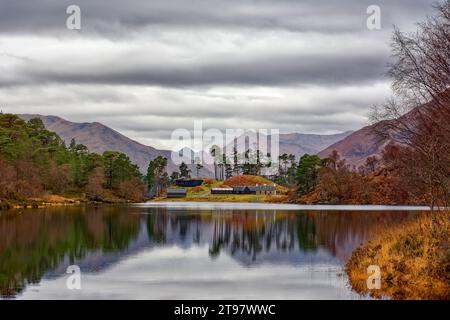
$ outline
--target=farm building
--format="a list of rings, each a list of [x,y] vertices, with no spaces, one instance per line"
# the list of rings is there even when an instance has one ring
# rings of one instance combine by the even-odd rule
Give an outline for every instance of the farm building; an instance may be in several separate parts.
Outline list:
[[[256,194],[274,195],[276,195],[276,189],[275,185],[262,185],[260,186],[256,186]]]
[[[177,179],[175,182],[176,185],[182,187],[193,187],[200,186],[203,182],[203,180],[199,179],[191,179],[187,180],[183,179]]]
[[[187,196],[187,190],[185,189],[178,189],[171,188],[167,189],[167,198],[182,198]]]
[[[211,190],[211,194],[233,194],[234,192],[233,188],[212,188]]]
[[[244,194],[267,195],[275,195],[276,193],[276,189],[275,185],[263,185],[259,186],[236,186],[232,188],[212,188],[211,190],[211,194]]]
[[[233,189],[233,193],[236,194],[256,194],[256,191],[253,186],[234,186]]]

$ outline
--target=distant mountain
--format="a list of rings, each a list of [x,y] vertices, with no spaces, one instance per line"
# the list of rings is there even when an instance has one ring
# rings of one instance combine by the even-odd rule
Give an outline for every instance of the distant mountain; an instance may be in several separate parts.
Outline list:
[[[384,148],[391,140],[387,139],[385,140],[380,140],[374,132],[377,123],[373,125],[364,127],[361,129],[354,132],[343,139],[335,143],[318,153],[319,156],[323,158],[327,157],[335,150],[339,153],[341,157],[346,159],[347,164],[357,167],[364,164],[366,160],[369,156],[376,156],[380,157],[381,153]]]
[[[387,128],[392,128],[393,120],[384,120],[356,131],[339,141],[326,148],[317,154],[321,157],[328,157],[334,149],[339,153],[341,157],[346,159],[347,164],[357,167],[364,164],[367,158],[374,155],[380,159],[383,150],[390,142],[398,142],[401,138],[400,132]],[[430,108],[431,104],[426,103],[404,114],[401,118],[404,123],[413,128],[416,120],[421,114],[426,114],[431,110]],[[376,132],[383,132],[386,137],[382,138],[377,135]]]
[[[178,166],[170,161],[171,155],[171,150],[161,150],[145,145],[133,140],[114,130],[98,122],[86,123],[81,123],[71,122],[56,116],[49,116],[34,114],[23,114],[18,116],[27,121],[33,118],[37,117],[41,119],[48,130],[56,132],[68,145],[73,137],[79,143],[86,145],[91,152],[102,153],[107,150],[119,151],[128,155],[130,159],[140,167],[141,172],[146,172],[149,161],[159,156],[163,156],[169,159],[168,168],[168,172],[178,171]],[[350,131],[333,135],[321,135],[296,133],[280,134],[279,138],[280,146],[280,154],[286,153],[295,155],[298,160],[304,153],[315,154],[352,133]],[[204,164],[204,168],[200,169],[200,176],[205,177],[213,177],[213,166]],[[194,159],[199,156],[208,157],[206,152],[195,152],[185,148],[185,155],[191,152]],[[196,174],[195,165],[190,164],[186,157],[186,162],[191,170],[193,176]]]
[[[163,156],[169,159],[168,168],[168,173],[178,170],[178,166],[170,161],[171,155],[171,151],[167,150],[161,150],[148,146],[142,144],[129,138],[114,130],[98,122],[88,123],[79,123],[71,122],[56,116],[47,116],[32,114],[23,114],[18,116],[27,121],[37,117],[41,119],[48,130],[56,132],[68,145],[73,137],[79,143],[86,145],[91,152],[102,153],[107,150],[119,151],[127,154],[131,161],[138,165],[142,173],[146,173],[149,161],[159,156]],[[212,173],[206,169],[202,169],[199,173],[203,176],[212,176]],[[194,165],[188,165],[194,174]]]
[[[348,131],[343,133],[328,135],[309,134],[297,133],[279,134],[279,153],[280,155],[284,153],[295,155],[297,160],[306,153],[311,154],[316,154],[331,145],[343,139],[352,133],[352,131]],[[267,143],[267,149],[262,149],[261,153],[266,154],[268,150],[270,153],[271,139],[272,139],[270,135],[267,136],[250,131],[245,134],[248,140],[246,143],[244,139],[238,139],[236,146],[242,148],[239,150],[245,150],[245,146],[250,147],[251,149],[256,150],[255,146],[248,146],[257,140],[258,135],[260,139],[264,139]],[[226,146],[227,154],[231,154],[234,147],[234,142],[232,142]]]
[[[316,154],[322,150],[335,143],[343,139],[352,133],[352,131],[347,131],[342,133],[330,135],[304,134],[300,133],[280,134],[280,154],[286,153],[295,155],[297,159],[306,153],[311,154]]]

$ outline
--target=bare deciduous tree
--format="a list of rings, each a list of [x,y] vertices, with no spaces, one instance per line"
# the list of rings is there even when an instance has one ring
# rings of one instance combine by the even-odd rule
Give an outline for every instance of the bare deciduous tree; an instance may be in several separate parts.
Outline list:
[[[450,1],[445,1],[436,6],[436,15],[419,24],[416,32],[411,34],[402,33],[397,27],[394,31],[392,45],[394,62],[390,66],[388,74],[392,79],[394,95],[384,106],[376,108],[372,111],[371,120],[380,123],[375,126],[375,130],[380,139],[390,139],[403,148],[396,159],[384,159],[397,169],[397,173],[415,184],[420,183],[427,191],[427,199],[432,207],[436,205],[446,206],[450,205]]]

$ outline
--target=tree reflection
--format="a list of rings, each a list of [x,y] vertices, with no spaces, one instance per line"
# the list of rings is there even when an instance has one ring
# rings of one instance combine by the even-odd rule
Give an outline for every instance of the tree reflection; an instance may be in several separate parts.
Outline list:
[[[402,221],[408,217],[409,213],[401,212],[318,212],[237,210],[229,211],[223,210],[214,212],[210,211],[181,210],[173,211],[162,208],[148,210],[147,226],[150,240],[155,243],[168,244],[166,239],[170,233],[170,242],[175,244],[190,243],[198,244],[207,243],[209,247],[209,254],[211,258],[216,258],[224,251],[233,256],[243,254],[255,261],[260,254],[270,252],[315,252],[320,248],[325,249],[341,260],[345,260],[352,250],[369,236],[372,231],[385,225]]]
[[[88,251],[99,250],[106,252],[113,252],[125,249],[132,238],[138,234],[139,228],[139,216],[120,214],[120,210],[111,208],[99,210],[91,209],[88,214],[84,208],[59,208],[59,210],[49,209],[37,212],[25,212],[19,215],[15,213],[10,213],[0,216],[0,292],[3,297],[13,296],[21,292],[25,285],[32,283],[38,283],[42,277],[47,271],[57,267],[64,258],[68,258],[71,263],[76,259],[84,257]]]
[[[114,262],[123,259],[123,253],[133,244],[134,251],[157,246],[179,246],[183,248],[207,245],[210,258],[215,260],[222,252],[246,264],[284,259],[282,263],[296,263],[307,255],[315,254],[319,250],[325,250],[327,254],[344,262],[353,249],[368,238],[371,232],[386,225],[403,221],[411,214],[403,212],[313,212],[258,210],[198,210],[158,208],[108,207],[90,208],[70,207],[25,211],[21,214],[9,213],[0,215],[0,293],[4,297],[14,296],[22,291],[27,284],[39,282],[45,273],[56,269],[65,261],[73,262],[87,257],[89,252],[98,252],[102,253],[99,259],[103,261],[107,253],[114,253]]]

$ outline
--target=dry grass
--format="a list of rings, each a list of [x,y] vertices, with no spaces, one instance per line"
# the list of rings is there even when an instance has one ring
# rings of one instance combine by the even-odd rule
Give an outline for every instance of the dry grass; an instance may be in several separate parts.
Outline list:
[[[374,239],[354,251],[346,266],[346,270],[349,276],[350,282],[354,290],[360,293],[368,294],[376,298],[386,296],[396,299],[450,299],[450,250],[448,237],[450,229],[450,213],[438,212],[434,220],[431,213],[424,215],[413,221],[379,232]],[[377,265],[381,268],[382,286],[380,290],[368,290],[366,285],[367,275],[366,270],[369,265]]]
[[[288,197],[287,195],[267,195],[264,200],[264,202],[271,203],[288,203],[289,198]]]
[[[204,191],[204,190],[201,186],[197,186],[195,187],[189,188],[189,190],[188,191],[192,193],[198,193]]]

